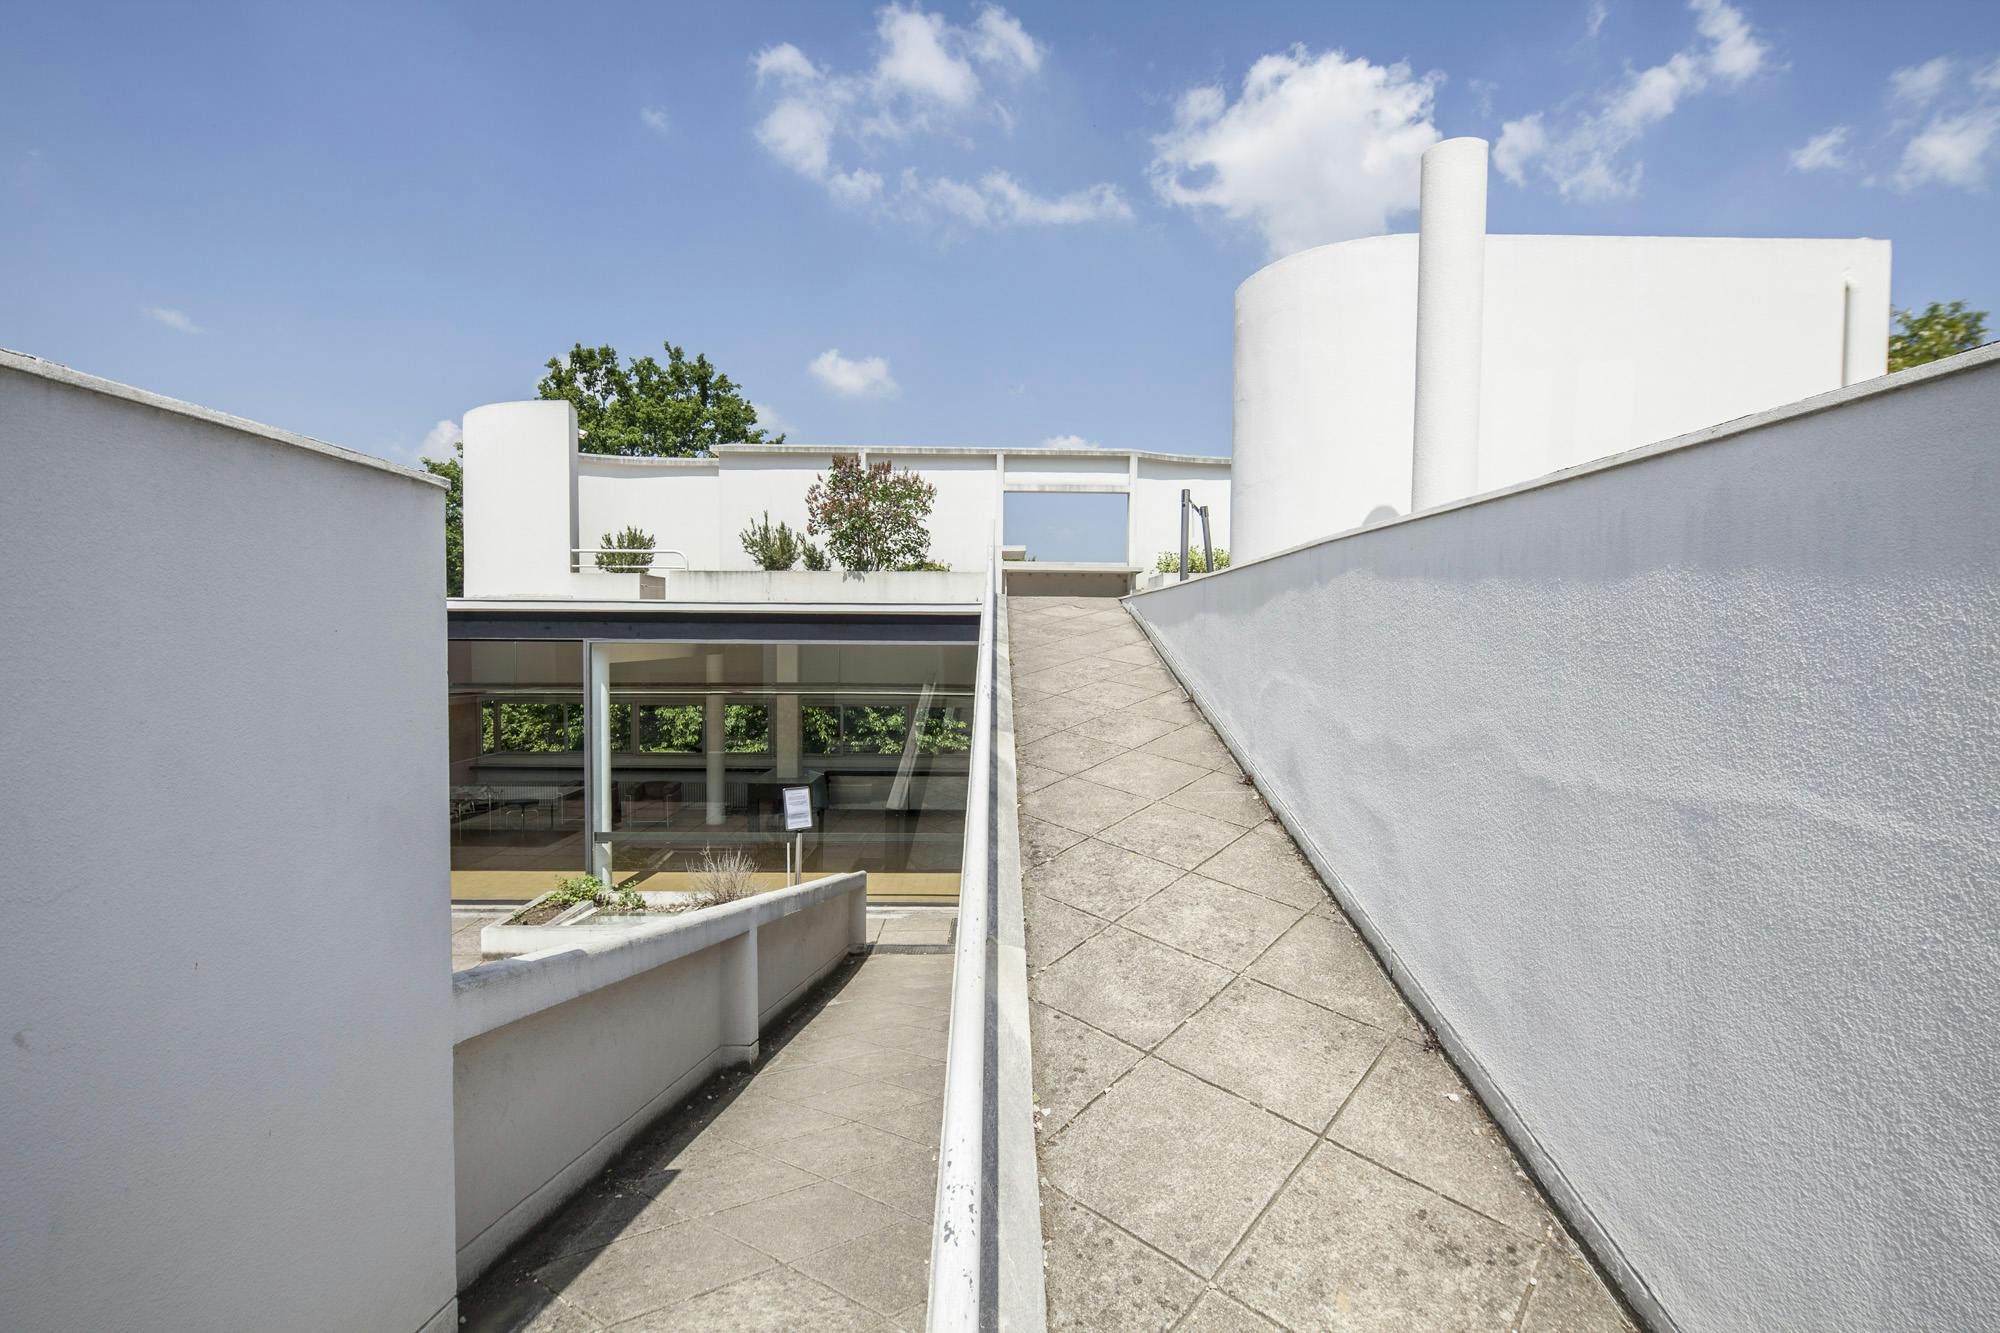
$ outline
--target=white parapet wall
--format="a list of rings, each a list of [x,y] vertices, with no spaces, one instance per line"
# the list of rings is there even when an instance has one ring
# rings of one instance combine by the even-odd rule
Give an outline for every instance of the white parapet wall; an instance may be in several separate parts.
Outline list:
[[[2000,1302],[2000,991],[2000,345],[1491,496],[1346,535],[1131,599],[1133,611],[1554,1192],[1654,1323],[1684,1329],[1926,1330],[1989,1327]]]
[[[0,1084],[0,1329],[384,1329],[455,1328],[448,945],[442,485],[407,469],[10,353],[0,353],[0,571],[0,698],[9,780],[0,811],[5,960],[0,966],[0,1021],[9,1037]],[[313,941],[355,939],[362,928],[367,947],[328,953]]]
[[[813,881],[602,938],[588,930],[583,941],[461,971],[453,977],[456,1027],[453,1061],[458,1278],[466,1286],[574,1192],[652,1121],[720,1069],[757,1058],[761,1032],[865,941],[866,874],[856,872]]]
[[[1494,235],[1485,239],[1480,347],[1476,465],[1448,487],[1459,495],[1490,490],[1880,375],[1886,370],[1890,253],[1887,241]],[[1396,234],[1307,249],[1263,268],[1239,286],[1235,303],[1233,519],[1240,557],[1260,556],[1410,510],[1417,368],[1418,237]]]

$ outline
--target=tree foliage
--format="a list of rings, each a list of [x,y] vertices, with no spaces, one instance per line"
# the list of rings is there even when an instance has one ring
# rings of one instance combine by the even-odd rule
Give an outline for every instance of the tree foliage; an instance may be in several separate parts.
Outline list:
[[[828,473],[816,478],[807,493],[808,534],[825,538],[827,554],[845,568],[852,571],[903,570],[929,567],[930,533],[926,522],[935,499],[936,487],[908,469],[897,470],[887,461],[863,467],[855,455],[835,455]]]
[[[454,456],[445,459],[421,458],[422,467],[431,474],[445,479],[448,483],[445,513],[445,568],[446,596],[463,597],[463,474],[462,459],[463,443],[454,442]]]
[[[1156,561],[1155,570],[1162,573],[1178,573],[1180,566],[1180,552],[1172,550],[1160,552]],[[1189,552],[1189,573],[1208,573],[1203,549],[1198,545],[1192,545]],[[1226,548],[1217,547],[1213,550],[1217,570],[1230,567],[1230,554]]]
[[[609,572],[644,572],[651,568],[655,543],[653,536],[634,526],[629,525],[620,532],[603,534],[600,541],[601,550],[594,557],[597,568]],[[630,556],[613,552],[634,552]]]
[[[696,456],[711,453],[716,445],[727,443],[783,443],[783,434],[773,437],[757,426],[757,411],[734,382],[701,355],[688,359],[682,348],[664,342],[667,363],[663,366],[649,354],[622,363],[614,347],[575,345],[565,358],[551,358],[537,390],[541,399],[570,401],[576,408],[581,452],[633,456]]]
[[[1890,334],[1888,368],[1892,372],[1923,364],[1978,347],[1986,341],[1987,312],[1968,309],[1962,300],[1948,303],[1931,302],[1920,314],[1900,308],[1894,312],[1897,329]]]
[[[769,571],[790,570],[802,557],[802,537],[783,522],[773,528],[765,511],[760,522],[749,523],[739,535],[745,553],[763,569]]]

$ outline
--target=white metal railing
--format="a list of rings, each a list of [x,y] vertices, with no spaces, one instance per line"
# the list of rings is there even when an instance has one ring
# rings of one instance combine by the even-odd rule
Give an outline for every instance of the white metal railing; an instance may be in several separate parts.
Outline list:
[[[691,566],[685,553],[676,549],[616,548],[597,547],[593,548],[571,548],[572,568],[577,572],[604,572],[609,573],[654,572],[652,562],[664,557],[676,557],[679,561],[678,569],[689,570]],[[607,569],[598,566],[595,557],[601,555],[617,557],[625,564],[636,566],[645,561],[645,568]]]
[[[1007,1333],[1043,1333],[1045,1321],[1039,1186],[1033,1125],[1032,1083],[1011,703],[1001,551],[993,550],[986,573],[978,651],[965,835],[927,1318],[929,1330],[1003,1330]]]

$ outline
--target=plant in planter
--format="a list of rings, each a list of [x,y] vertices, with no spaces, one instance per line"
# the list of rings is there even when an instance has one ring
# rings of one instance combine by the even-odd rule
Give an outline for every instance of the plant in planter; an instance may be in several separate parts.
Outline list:
[[[1160,553],[1155,566],[1157,572],[1178,574],[1180,567],[1180,557],[1177,551],[1165,551]],[[1197,547],[1190,550],[1188,568],[1190,573],[1204,573],[1209,572],[1202,550]],[[1217,547],[1213,551],[1217,570],[1230,567],[1230,553],[1226,548]]]
[[[744,551],[765,571],[790,570],[801,558],[804,540],[783,521],[773,529],[766,510],[760,522],[750,523],[739,535]]]
[[[807,493],[808,534],[825,539],[828,554],[846,569],[858,572],[925,568],[929,560],[930,534],[927,523],[936,495],[936,487],[908,469],[897,470],[887,460],[864,467],[855,455],[834,455],[828,473],[815,479]]]
[[[740,848],[726,848],[719,852],[705,847],[694,877],[695,891],[705,906],[737,901],[752,896],[758,891],[755,879],[755,863],[748,853]]]
[[[635,526],[629,525],[618,534],[604,533],[599,546],[606,548],[595,555],[596,568],[608,572],[646,572],[652,564],[655,541],[651,535]]]

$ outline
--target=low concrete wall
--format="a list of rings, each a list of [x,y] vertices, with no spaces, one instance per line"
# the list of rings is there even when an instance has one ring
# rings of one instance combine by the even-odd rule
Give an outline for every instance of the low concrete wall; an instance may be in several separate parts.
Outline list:
[[[722,1067],[756,1059],[761,1030],[865,941],[866,875],[854,872],[687,914],[656,927],[482,965],[455,975],[454,1123],[459,1285],[465,1286],[568,1197],[648,1123]]]
[[[1693,1330],[1985,1328],[2000,1305],[2000,1001],[2000,693],[2000,347],[1992,347],[1471,502],[1356,532],[1131,599],[1129,604],[1557,1197],[1654,1323]]]

